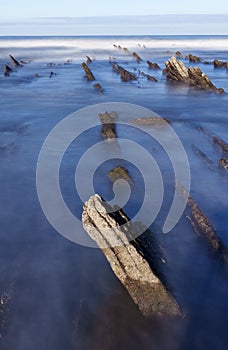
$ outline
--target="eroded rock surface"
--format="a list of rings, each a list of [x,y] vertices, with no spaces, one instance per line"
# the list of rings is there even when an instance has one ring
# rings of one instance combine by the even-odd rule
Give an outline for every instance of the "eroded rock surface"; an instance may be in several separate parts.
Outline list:
[[[91,81],[94,81],[95,79],[94,75],[93,74],[89,68],[88,68],[87,64],[83,62],[81,65],[84,70],[86,74],[87,79]]]
[[[152,270],[150,265],[143,254],[143,250],[136,244],[129,243],[126,233],[119,225],[126,224],[129,231],[134,231],[126,216],[121,210],[108,214],[107,211],[110,212],[110,207],[108,208],[106,204],[99,195],[94,195],[85,203],[82,218],[83,226],[85,230],[101,249],[108,261],[114,273],[124,286],[143,315],[148,316],[155,314],[173,316],[180,316],[181,312],[177,303],[173,297],[160,280]]]
[[[207,76],[207,75],[202,72],[198,67],[192,67],[186,68],[186,67],[182,61],[178,60],[174,57],[171,57],[166,63],[166,73],[167,79],[188,84],[191,86],[195,86],[195,87],[207,90],[215,91],[217,93],[224,93],[224,89],[220,88],[216,88]]]
[[[115,115],[112,113],[104,112],[106,113],[99,113],[98,116],[102,125],[102,129],[101,133],[103,138],[108,139],[112,139],[116,138],[115,118]]]

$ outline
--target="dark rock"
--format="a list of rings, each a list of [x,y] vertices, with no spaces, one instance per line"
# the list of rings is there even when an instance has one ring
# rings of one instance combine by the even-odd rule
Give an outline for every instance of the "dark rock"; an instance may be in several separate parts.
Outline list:
[[[87,79],[90,81],[94,81],[95,79],[94,75],[93,74],[86,64],[86,63],[83,62],[81,65],[84,70],[86,74]]]
[[[134,57],[139,64],[142,60],[142,58],[135,52],[133,52],[132,55]]]
[[[182,82],[198,88],[214,91],[220,94],[225,92],[222,88],[216,88],[205,74],[197,67],[190,67],[187,69],[182,61],[178,61],[175,57],[171,57],[166,63],[166,73],[167,79],[179,82]]]
[[[129,53],[129,52],[128,48],[123,48],[123,50],[125,53]]]
[[[132,73],[128,71],[121,66],[113,63],[112,66],[113,70],[120,75],[123,81],[128,82],[132,80],[137,80],[136,76]]]
[[[87,62],[86,60],[87,65],[92,63],[92,59],[88,56],[86,56],[87,60]]]
[[[4,65],[4,76],[7,77],[11,75],[9,74],[13,72],[13,71],[8,65]]]
[[[186,56],[185,59],[191,61],[189,62],[194,62],[198,63],[201,62],[201,59],[198,57],[194,55],[190,54]]]
[[[101,114],[103,113],[98,114],[98,116],[102,125],[102,129],[101,133],[103,138],[106,139],[112,139],[116,138],[115,118],[115,117],[113,114],[106,112],[105,113]]]
[[[146,74],[147,79],[154,82],[158,82],[158,80],[154,77],[148,74]]]
[[[144,316],[149,316],[155,314],[162,316],[180,316],[181,312],[177,303],[173,297],[152,269],[150,264],[147,260],[147,255],[143,253],[148,249],[143,249],[142,242],[139,241],[129,242],[129,237],[135,236],[134,226],[123,212],[123,211],[112,208],[105,203],[99,195],[94,195],[84,204],[84,208],[82,216],[82,221],[84,229],[97,244],[107,259],[114,273],[126,289],[137,306]],[[121,224],[125,225],[125,230],[120,227]]]
[[[124,167],[118,166],[108,172],[108,175],[112,183],[113,183],[118,180],[122,179],[126,181],[131,184],[133,183],[130,176],[128,172]]]
[[[187,192],[181,184],[176,183],[177,188],[183,196],[187,198],[187,203],[189,208],[191,212],[191,218],[189,218],[194,228],[202,237],[206,239],[210,246],[214,254],[222,260],[226,264],[228,264],[228,250],[218,236],[215,230],[209,221],[209,220],[205,214],[191,196]]]
[[[22,65],[11,55],[9,55],[10,58],[12,62],[15,67],[22,67]]]
[[[161,69],[159,65],[156,63],[152,63],[151,61],[147,60],[147,63],[150,69]]]
[[[214,62],[214,67],[217,68],[224,68],[228,69],[228,61],[224,62],[218,60],[214,60],[213,64]]]
[[[93,86],[97,91],[98,89],[99,94],[103,94],[104,91],[102,87],[99,83],[95,83]]]
[[[228,159],[226,158],[221,158],[219,161],[219,166],[224,169],[227,170],[228,170]]]
[[[183,56],[183,55],[180,51],[176,51],[176,56],[180,58],[184,57]]]

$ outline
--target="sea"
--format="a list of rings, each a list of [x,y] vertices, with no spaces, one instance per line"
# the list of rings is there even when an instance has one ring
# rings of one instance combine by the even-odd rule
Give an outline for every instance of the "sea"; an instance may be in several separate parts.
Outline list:
[[[114,350],[118,349],[137,350],[223,350],[227,348],[228,338],[227,330],[228,314],[228,274],[226,266],[211,250],[207,240],[198,234],[188,219],[191,214],[187,208],[170,232],[164,234],[163,227],[174,196],[175,171],[165,149],[151,136],[133,126],[116,125],[118,137],[128,139],[146,150],[156,161],[164,183],[163,201],[158,214],[149,227],[166,254],[165,274],[173,294],[183,310],[183,318],[173,319],[157,316],[143,317],[125,289],[115,276],[102,252],[90,244],[81,244],[77,238],[69,239],[53,225],[43,208],[37,188],[37,168],[42,147],[54,128],[71,114],[75,113],[75,136],[80,125],[85,124],[86,112],[88,107],[88,130],[81,131],[79,137],[71,140],[65,149],[58,175],[59,187],[66,205],[80,223],[83,209],[83,201],[96,192],[109,202],[114,196],[113,187],[107,175],[109,170],[119,165],[124,166],[132,178],[131,195],[123,210],[132,219],[142,205],[145,193],[145,181],[153,181],[154,175],[146,161],[142,172],[131,160],[140,157],[141,151],[121,148],[112,158],[112,150],[116,143],[108,143],[103,162],[100,154],[94,152],[92,165],[96,168],[92,173],[89,157],[84,164],[84,175],[79,179],[84,189],[93,183],[94,189],[82,199],[77,192],[75,174],[78,162],[89,149],[102,141],[98,112],[117,112],[117,120],[130,122],[134,119],[156,115],[166,119],[180,141],[187,156],[187,163],[178,158],[179,167],[190,170],[190,194],[208,218],[224,245],[228,248],[228,172],[219,167],[219,160],[228,156],[213,140],[214,134],[228,144],[228,68],[214,68],[213,60],[228,61],[228,36],[109,36],[105,36],[36,37],[28,36],[0,37],[0,261],[0,350]],[[223,87],[225,95],[193,88],[181,83],[170,83],[162,71],[167,60],[178,51],[183,54],[181,59],[186,66],[198,66],[211,80],[216,87]],[[69,131],[64,129],[47,154],[46,164],[50,171],[55,160],[61,151]],[[94,82],[87,81],[80,63],[87,61],[86,55],[93,60],[88,66],[103,89],[102,95],[93,87]],[[137,76],[137,81],[125,82],[113,70],[110,62],[116,62]],[[43,178],[46,188],[46,207],[56,212],[58,204],[53,200],[51,179]],[[190,62],[184,58],[190,53],[200,57],[200,63]],[[13,67],[9,54],[22,62],[23,67]],[[4,77],[3,72],[5,63],[14,70],[9,77]],[[147,60],[157,63],[161,69],[148,69]],[[132,55],[135,51],[143,59],[139,64]],[[149,81],[145,74],[151,74],[158,82]],[[91,122],[99,123],[96,127],[90,127]],[[147,206],[146,210],[150,216],[151,208]],[[129,105],[128,114],[123,107]],[[88,180],[88,173],[94,177]],[[153,198],[153,188],[149,197]]]

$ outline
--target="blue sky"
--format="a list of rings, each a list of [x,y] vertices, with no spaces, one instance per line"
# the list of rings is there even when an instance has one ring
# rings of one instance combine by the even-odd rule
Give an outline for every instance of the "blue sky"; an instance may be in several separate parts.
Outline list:
[[[26,0],[11,0],[7,2],[4,0],[0,0],[0,35],[131,35],[138,34],[142,35],[177,34],[228,34],[228,0],[208,0],[204,2],[197,0],[186,1],[174,0],[95,0],[40,0],[36,1]],[[104,18],[99,18],[99,16],[104,16]],[[224,14],[219,16],[216,14]]]
[[[83,17],[90,16],[125,15],[141,15],[164,14],[209,14],[228,13],[228,0],[208,0],[204,1],[194,0],[189,1],[171,0],[98,0],[40,0],[36,1],[26,0],[12,0],[8,1],[4,0],[0,0],[1,10],[0,19],[17,19],[47,17]]]

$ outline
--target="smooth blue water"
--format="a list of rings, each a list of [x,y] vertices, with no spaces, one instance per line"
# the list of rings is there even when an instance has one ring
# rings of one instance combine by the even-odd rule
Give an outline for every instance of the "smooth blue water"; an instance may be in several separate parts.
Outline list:
[[[167,82],[161,71],[147,70],[146,59],[156,62],[164,69],[164,63],[173,52],[180,50],[184,54],[193,53],[208,61],[215,59],[228,60],[228,36],[172,37],[140,37],[0,37],[0,67],[9,62],[8,53],[14,54],[15,58],[32,61],[16,71],[8,78],[0,77],[0,198],[1,204],[0,261],[1,291],[10,291],[11,297],[1,349],[33,350],[92,349],[158,349],[176,350],[223,349],[227,348],[228,292],[227,273],[219,261],[210,254],[207,244],[197,236],[184,215],[172,232],[166,235],[160,232],[169,207],[172,193],[167,194],[160,214],[152,228],[166,251],[168,259],[167,276],[177,298],[185,311],[186,317],[182,320],[160,320],[155,317],[148,319],[142,317],[126,292],[114,275],[101,252],[97,249],[86,248],[67,241],[50,226],[41,210],[36,191],[36,165],[40,149],[47,135],[55,125],[70,113],[89,105],[105,102],[123,102],[134,103],[150,109],[169,119],[184,145],[189,158],[192,178],[191,193],[209,218],[224,243],[228,246],[227,228],[228,192],[228,174],[219,172],[218,161],[223,155],[207,136],[197,130],[199,126],[205,127],[228,142],[228,98],[226,94],[222,96]],[[82,206],[75,193],[74,180],[75,164],[82,150],[101,139],[100,130],[95,129],[85,135],[81,146],[73,143],[66,154],[61,169],[61,186],[65,200],[80,218]],[[113,71],[108,61],[109,56],[114,56],[119,63],[131,71],[141,70],[154,76],[159,80],[156,84],[141,77],[137,83],[123,83]],[[113,160],[97,169],[95,189],[108,199],[112,192],[112,187],[104,173],[111,167],[118,164]],[[80,64],[87,55],[95,58],[91,67],[97,81],[104,87],[104,95],[99,95],[85,79]],[[204,65],[200,63],[199,67],[207,74],[215,85],[228,91],[228,76],[226,69],[214,69],[212,65]],[[169,191],[174,178],[165,154],[154,143],[155,150],[154,154],[163,172]],[[133,214],[141,200],[140,191],[142,186],[136,185],[132,200],[126,208],[129,215]],[[214,163],[214,170],[209,169],[206,163],[192,152],[192,143],[201,149]],[[138,52],[143,59],[142,64],[137,64],[132,56],[113,48],[114,43]],[[151,148],[151,141],[135,131],[128,131],[129,137],[147,148]],[[138,172],[126,163],[134,181],[141,184]],[[118,128],[119,135],[125,136],[126,132]],[[46,67],[49,62],[54,62],[56,66]],[[52,78],[48,78],[51,71],[57,74]],[[71,64],[64,65],[68,59],[72,60]]]

